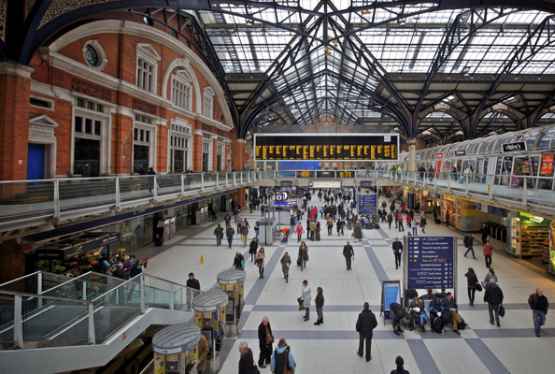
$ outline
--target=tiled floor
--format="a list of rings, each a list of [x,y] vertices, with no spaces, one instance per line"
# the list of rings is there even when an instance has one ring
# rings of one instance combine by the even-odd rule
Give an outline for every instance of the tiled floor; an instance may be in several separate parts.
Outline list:
[[[297,373],[339,374],[388,373],[394,368],[394,358],[401,354],[410,373],[432,374],[437,373],[551,373],[555,367],[555,318],[549,312],[542,339],[534,337],[530,312],[526,304],[528,296],[538,286],[543,288],[548,298],[555,304],[555,281],[500,253],[494,254],[493,263],[505,294],[507,313],[500,328],[491,326],[482,299],[483,293],[477,293],[475,308],[468,305],[464,274],[470,265],[475,269],[481,280],[485,274],[485,266],[479,249],[478,260],[464,258],[460,239],[458,260],[459,302],[461,312],[469,327],[459,336],[451,332],[445,334],[406,332],[402,338],[393,334],[389,323],[385,325],[380,317],[372,348],[372,361],[367,363],[355,354],[357,339],[354,326],[363,302],[368,301],[378,316],[380,299],[380,280],[401,279],[401,271],[395,269],[389,242],[399,234],[385,227],[381,230],[367,230],[363,241],[351,241],[356,252],[352,271],[346,271],[341,249],[352,233],[345,231],[345,237],[327,236],[327,232],[322,232],[322,241],[308,242],[310,258],[307,268],[302,272],[292,265],[289,283],[284,282],[278,260],[286,249],[295,261],[297,254],[297,242],[294,238],[287,244],[278,243],[267,249],[266,277],[258,280],[256,267],[248,261],[246,285],[246,306],[243,312],[241,336],[237,340],[225,342],[229,349],[222,354],[222,374],[237,374],[238,347],[239,341],[246,341],[258,357],[257,326],[264,316],[269,317],[275,336],[287,338],[297,361]],[[232,250],[224,246],[216,248],[212,232],[214,227],[207,227],[195,236],[182,238],[174,245],[150,260],[147,272],[180,282],[185,282],[188,272],[195,271],[204,290],[213,285],[218,272],[230,266],[235,252],[247,250],[237,241]],[[311,322],[304,322],[296,306],[303,278],[310,282],[314,295],[316,286],[323,286],[325,296],[324,325],[314,326],[315,312],[311,312]],[[427,233],[461,236],[446,227],[430,224]],[[258,214],[246,214],[252,225]],[[271,373],[267,367],[261,373]],[[205,259],[204,264],[200,260],[202,255]]]

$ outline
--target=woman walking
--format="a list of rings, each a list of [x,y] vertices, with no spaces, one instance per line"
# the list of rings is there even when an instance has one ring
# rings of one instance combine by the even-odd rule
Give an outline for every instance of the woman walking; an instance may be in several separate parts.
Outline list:
[[[291,265],[291,260],[290,256],[286,250],[280,261],[281,263],[283,275],[286,282],[287,284],[288,282],[290,265]]]
[[[481,289],[479,282],[474,270],[472,270],[474,269],[469,267],[467,272],[465,276],[467,280],[467,288],[470,306],[473,306],[474,304],[475,297],[475,293],[477,289]]]
[[[313,324],[315,325],[319,325],[324,323],[323,318],[324,296],[322,287],[317,287],[317,294],[315,298],[315,303],[317,315],[317,321]]]
[[[270,323],[268,317],[264,317],[259,325],[258,330],[259,345],[260,349],[260,354],[258,362],[258,366],[261,368],[265,368],[265,366],[271,363],[271,359],[274,340]]]
[[[297,262],[297,265],[300,266],[302,272],[306,267],[306,263],[308,260],[308,248],[305,242],[303,241],[302,241],[299,247]]]
[[[263,247],[262,247],[257,251],[255,262],[259,269],[259,277],[260,279],[264,278],[264,268],[265,252]]]

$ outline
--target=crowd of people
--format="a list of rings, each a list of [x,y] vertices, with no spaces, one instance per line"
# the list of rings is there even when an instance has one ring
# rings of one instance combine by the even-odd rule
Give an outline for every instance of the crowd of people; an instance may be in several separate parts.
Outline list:
[[[346,271],[351,271],[355,255],[350,239],[360,239],[362,234],[357,235],[356,228],[361,226],[362,218],[357,213],[355,196],[339,191],[320,191],[309,192],[300,199],[290,213],[290,222],[287,237],[293,232],[298,244],[298,249],[295,263],[297,271],[303,272],[309,264],[309,244],[322,238],[321,226],[325,226],[327,236],[345,237],[345,243],[340,254],[344,257]],[[394,303],[388,306],[394,334],[402,334],[404,328],[427,330],[442,334],[449,328],[457,334],[468,325],[460,313],[455,294],[446,290],[429,290],[421,296],[415,290],[405,290],[401,303]],[[245,343],[240,344],[239,374],[259,373],[258,368],[271,367],[272,373],[283,374],[295,370],[296,362],[292,350],[284,338],[274,338],[269,318],[264,316],[258,328],[259,350],[260,354],[256,366],[251,348]],[[490,323],[499,327],[505,311],[503,304],[504,296],[497,275],[492,267],[493,247],[487,237],[482,236],[484,261],[488,270],[482,282],[471,266],[466,273],[469,306],[474,306],[476,293],[483,292],[483,300],[487,304]],[[426,235],[427,221],[426,214],[416,209],[410,209],[405,203],[393,201],[382,201],[377,211],[380,228],[398,232],[408,236]],[[249,261],[258,268],[259,279],[265,278],[266,251],[259,243],[258,228],[254,227],[255,234],[248,243],[250,225],[246,218],[241,219],[235,211],[232,218],[229,214],[224,217],[225,228],[218,224],[214,231],[218,247],[226,236],[229,248],[233,247],[234,234],[239,234],[243,246],[247,247]],[[297,301],[304,321],[310,321],[311,306],[315,307],[317,316],[314,326],[324,325],[325,298],[323,285],[316,286],[314,294],[309,279],[303,279]],[[358,355],[370,362],[373,331],[377,325],[377,320],[368,303],[364,303],[355,325],[355,329],[359,336]],[[528,303],[533,313],[534,331],[539,338],[549,306],[547,299],[540,288],[529,297]],[[289,283],[294,256],[285,249],[279,261],[285,283]],[[392,248],[396,270],[401,267],[404,248],[401,235],[392,239]],[[465,247],[464,257],[470,254],[475,260],[474,237],[469,234],[464,236],[463,242]],[[244,270],[246,266],[244,255],[237,250],[233,262],[235,268]],[[398,356],[395,361],[396,368],[392,373],[406,373],[403,357]],[[259,205],[253,204],[254,210]],[[313,198],[315,194],[317,203]]]

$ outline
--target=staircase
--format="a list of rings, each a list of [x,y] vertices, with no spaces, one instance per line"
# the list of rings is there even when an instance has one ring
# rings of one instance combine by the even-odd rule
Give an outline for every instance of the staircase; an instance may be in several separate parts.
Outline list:
[[[192,317],[187,301],[188,289],[182,285],[146,274],[141,274],[126,280],[90,272],[75,278],[66,278],[43,272],[38,272],[0,285],[0,373],[28,372],[37,373],[55,373],[104,366],[124,348],[151,325],[165,325],[184,322]]]

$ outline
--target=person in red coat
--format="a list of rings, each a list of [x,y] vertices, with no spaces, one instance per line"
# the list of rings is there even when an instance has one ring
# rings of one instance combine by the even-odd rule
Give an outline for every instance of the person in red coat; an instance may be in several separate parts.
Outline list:
[[[488,239],[485,244],[483,246],[483,252],[485,260],[486,267],[489,268],[491,267],[492,263],[493,246],[492,245]]]
[[[295,229],[295,233],[297,234],[297,238],[299,242],[302,240],[302,234],[304,233],[304,229],[301,223],[298,223]]]

